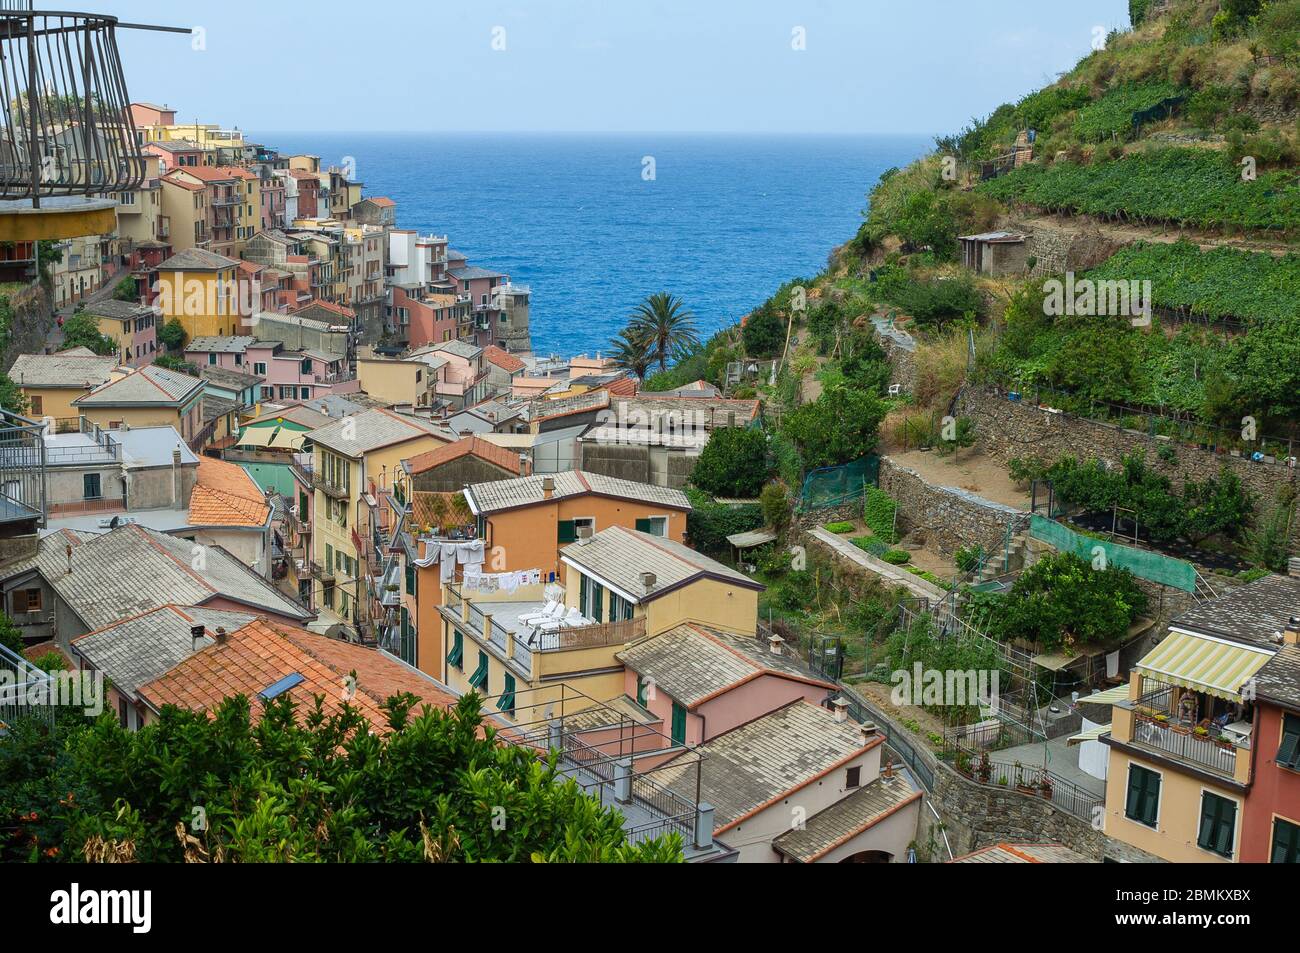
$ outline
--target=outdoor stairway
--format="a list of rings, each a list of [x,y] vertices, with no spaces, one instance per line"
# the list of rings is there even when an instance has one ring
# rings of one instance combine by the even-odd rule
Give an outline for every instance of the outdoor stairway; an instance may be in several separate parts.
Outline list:
[[[1300,557],[1290,557],[1288,563],[1288,574],[1296,577],[1300,577]]]
[[[1024,569],[1031,561],[1030,557],[1036,554],[1027,531],[1011,536],[1001,552],[995,552],[988,555],[979,571],[975,584],[979,585],[990,582],[1008,573]]]

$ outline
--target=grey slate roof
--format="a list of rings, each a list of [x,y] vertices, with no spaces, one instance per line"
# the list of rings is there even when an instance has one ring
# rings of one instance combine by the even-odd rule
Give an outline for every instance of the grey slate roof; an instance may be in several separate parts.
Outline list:
[[[450,443],[458,438],[448,430],[427,420],[399,414],[387,410],[375,408],[338,420],[318,429],[310,431],[307,436],[311,441],[354,458],[376,449],[425,436],[433,436]]]
[[[50,355],[38,354],[23,354],[18,356],[8,374],[18,386],[79,389],[98,386],[108,380],[111,372],[118,364],[115,356],[89,356],[64,352]]]
[[[189,271],[214,271],[230,269],[238,266],[239,262],[205,249],[191,248],[177,253],[160,263],[157,270],[164,271],[191,270]]]
[[[1202,604],[1197,605],[1173,619],[1171,626],[1256,646],[1276,647],[1273,636],[1284,629],[1289,618],[1300,615],[1300,578],[1277,575],[1270,575]]]
[[[190,628],[202,624],[210,634],[220,627],[232,632],[257,618],[254,614],[194,607],[166,605],[143,614],[127,618],[73,640],[72,648],[107,677],[115,687],[133,699],[140,686],[164,674],[196,651]],[[205,636],[196,643],[199,649],[215,644],[215,639]]]
[[[201,399],[201,419],[205,423],[217,418],[239,410],[244,405],[239,401],[205,394]]]
[[[467,280],[504,277],[503,273],[498,272],[476,266],[467,266],[463,267],[452,267],[447,269],[447,273],[458,280]]]
[[[136,405],[154,406],[183,403],[203,387],[203,382],[198,378],[152,365],[146,365],[121,378],[107,383],[73,401],[76,406],[113,406]]]
[[[204,546],[198,559],[193,543],[137,525],[127,525],[100,535],[79,534],[74,541],[67,533],[54,533],[42,539],[36,557],[6,568],[4,579],[10,579],[36,569],[91,630],[166,604],[199,605],[221,596],[247,605],[254,611],[260,610],[293,619],[310,619],[312,614],[274,588],[220,546]],[[65,548],[72,541],[71,573]]]
[[[666,507],[677,510],[690,510],[691,506],[685,494],[680,490],[625,480],[585,471],[574,470],[551,474],[541,474],[475,484],[468,487],[465,492],[476,512],[488,514],[544,502],[543,480],[550,478],[554,482],[553,499],[590,494],[632,500]]]
[[[148,306],[133,302],[121,301],[113,298],[109,298],[97,302],[93,302],[86,305],[85,311],[92,316],[106,318],[121,321],[131,320],[142,315],[152,313],[152,309]]]
[[[837,686],[815,675],[787,649],[780,655],[772,654],[768,645],[753,637],[725,631],[697,623],[683,623],[658,635],[641,640],[615,655],[639,675],[652,678],[656,688],[690,710],[714,696],[762,674],[769,674],[820,685],[832,692]]]
[[[437,352],[445,352],[468,360],[472,360],[480,355],[483,349],[479,347],[457,339],[442,342],[430,346],[429,350]]]
[[[260,384],[264,378],[258,376],[214,365],[205,365],[200,368],[200,376],[206,381],[223,388],[239,392]]]
[[[1256,673],[1253,680],[1256,696],[1261,699],[1279,704],[1300,712],[1300,647],[1293,645],[1285,645]]]
[[[257,339],[252,336],[202,336],[194,338],[185,346],[184,350],[199,352],[242,353],[246,351],[248,347],[257,343]]]
[[[877,741],[865,741],[858,725],[850,721],[838,722],[828,710],[800,700],[713,738],[655,772],[655,779],[687,799],[695,800],[695,752],[702,756],[699,799],[715,806],[715,833],[722,830],[747,814],[781,797],[849,759]]]
[[[568,545],[561,550],[561,560],[595,577],[632,597],[638,603],[645,603],[696,579],[713,578],[726,583],[760,591],[766,587],[727,566],[672,540],[612,525],[587,540]],[[653,573],[657,579],[648,593],[640,580],[643,572]]]
[[[900,774],[889,780],[878,779],[864,786],[807,819],[803,828],[791,828],[773,840],[773,847],[789,859],[805,863],[814,862],[827,852],[862,833],[909,803],[920,800],[921,794]]]

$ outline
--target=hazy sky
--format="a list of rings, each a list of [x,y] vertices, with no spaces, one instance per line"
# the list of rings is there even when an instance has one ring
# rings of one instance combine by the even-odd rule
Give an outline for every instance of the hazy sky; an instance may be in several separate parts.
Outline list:
[[[381,130],[568,131],[889,132],[952,132],[972,117],[1047,83],[1089,51],[1095,28],[1127,27],[1127,0],[492,0],[427,0],[314,0],[190,0],[186,3],[89,0],[77,7],[116,14],[122,20],[203,28],[203,50],[195,37],[126,30],[120,36],[131,97],[177,107],[182,118],[262,130],[362,131]]]

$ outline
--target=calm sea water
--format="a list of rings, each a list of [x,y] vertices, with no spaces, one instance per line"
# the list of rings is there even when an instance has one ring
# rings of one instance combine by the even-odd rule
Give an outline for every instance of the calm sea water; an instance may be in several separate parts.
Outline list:
[[[399,226],[451,236],[452,245],[476,264],[501,270],[532,289],[532,336],[536,352],[569,355],[603,348],[645,296],[665,290],[682,297],[698,317],[703,336],[738,319],[787,280],[821,271],[830,250],[856,233],[869,190],[883,170],[908,163],[930,144],[919,136],[809,136],[767,137],[652,134],[608,135],[265,133],[253,137],[283,151],[320,154],[323,165],[352,162],[369,195],[387,195],[397,202]]]

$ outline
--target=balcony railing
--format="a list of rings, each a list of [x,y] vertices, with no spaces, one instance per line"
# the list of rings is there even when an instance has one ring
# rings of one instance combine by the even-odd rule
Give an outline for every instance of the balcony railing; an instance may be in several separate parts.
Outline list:
[[[1131,740],[1135,743],[1171,756],[1188,763],[1232,778],[1236,774],[1239,749],[1249,749],[1249,743],[1237,743],[1220,737],[1219,729],[1213,725],[1204,727],[1181,718],[1175,710],[1172,688],[1162,685],[1133,702],[1124,702],[1121,706],[1132,710],[1133,719]]]
[[[313,487],[336,499],[348,499],[350,495],[347,487],[330,480],[322,474],[314,474],[312,477],[312,483]]]

